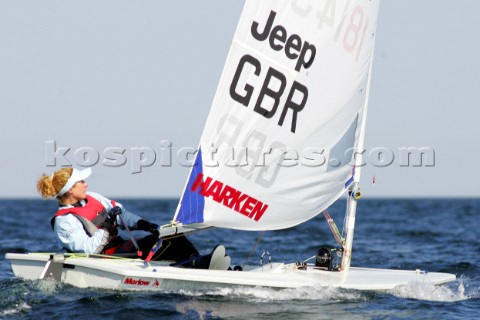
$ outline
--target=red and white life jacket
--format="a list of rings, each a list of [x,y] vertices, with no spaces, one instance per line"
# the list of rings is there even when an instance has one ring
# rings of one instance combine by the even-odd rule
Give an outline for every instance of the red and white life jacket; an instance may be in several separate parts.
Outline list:
[[[91,237],[96,231],[95,227],[101,229],[101,225],[108,216],[108,212],[101,202],[91,196],[87,195],[85,199],[85,206],[76,206],[63,209],[59,209],[51,220],[52,229],[54,228],[55,218],[68,214],[73,214],[81,222],[86,233]],[[108,242],[103,249],[101,253],[112,254],[125,242],[121,237],[115,236],[108,240]],[[116,207],[116,202],[112,200],[112,205]],[[115,224],[113,228],[116,228]]]
[[[56,217],[68,214],[72,214],[80,216],[90,221],[94,222],[97,217],[105,215],[106,211],[105,207],[101,203],[101,202],[91,196],[87,195],[85,199],[85,205],[83,206],[64,208],[66,209],[59,209],[52,219],[51,224],[53,229],[55,219]],[[103,221],[98,221],[101,223],[96,224],[98,228]]]

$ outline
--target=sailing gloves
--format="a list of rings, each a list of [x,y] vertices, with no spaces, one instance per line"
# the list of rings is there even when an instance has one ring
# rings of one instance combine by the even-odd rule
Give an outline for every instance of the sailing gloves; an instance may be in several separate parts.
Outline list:
[[[105,230],[109,233],[109,237],[110,239],[118,235],[118,230],[116,226],[116,215],[113,215],[113,216],[109,214],[108,216],[102,224],[101,223],[101,228]]]
[[[116,217],[122,213],[121,208],[117,206],[114,206],[109,212],[107,217],[103,223],[101,224],[101,228],[109,232],[109,237],[110,239],[118,235],[118,230],[116,226]]]
[[[158,230],[159,226],[157,224],[151,223],[145,220],[141,219],[137,221],[137,226],[138,230],[141,230],[150,232],[153,234],[158,234]]]
[[[115,220],[117,215],[123,214],[122,213],[122,211],[120,207],[118,206],[114,206],[109,212],[109,216],[112,217],[113,220]]]

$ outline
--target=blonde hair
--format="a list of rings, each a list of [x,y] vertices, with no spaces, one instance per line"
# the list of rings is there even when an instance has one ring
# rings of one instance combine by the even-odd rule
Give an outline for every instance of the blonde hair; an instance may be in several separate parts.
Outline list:
[[[72,174],[73,168],[69,167],[60,169],[55,172],[50,176],[44,173],[39,179],[37,183],[37,191],[41,194],[44,199],[51,197],[55,197],[65,185]]]

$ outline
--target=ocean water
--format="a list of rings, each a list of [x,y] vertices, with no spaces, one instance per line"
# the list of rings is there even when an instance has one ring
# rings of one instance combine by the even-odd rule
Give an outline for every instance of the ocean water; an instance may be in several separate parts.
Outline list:
[[[0,201],[0,233],[2,237],[0,244],[0,319],[137,319],[380,319],[480,319],[480,199],[370,199],[360,200],[357,216],[352,266],[400,269],[421,269],[433,272],[449,272],[457,275],[457,281],[438,287],[415,283],[386,292],[370,292],[329,288],[309,288],[277,290],[265,288],[231,288],[190,291],[140,292],[81,289],[48,281],[27,281],[15,278],[5,257],[6,252],[45,251],[57,251],[49,221],[57,206],[53,201],[14,199]],[[324,219],[321,215],[304,224],[287,230],[264,233],[250,260],[253,265],[258,262],[263,251],[270,251],[273,261],[299,261],[311,257],[322,244],[336,244]],[[208,252],[217,243],[225,244],[234,264],[242,265],[260,236],[259,232],[249,232],[215,229],[191,235],[191,239],[201,251]],[[167,223],[171,218],[178,200],[137,199],[117,199],[131,211],[160,224]],[[328,210],[340,228],[343,224],[344,201],[340,201]]]

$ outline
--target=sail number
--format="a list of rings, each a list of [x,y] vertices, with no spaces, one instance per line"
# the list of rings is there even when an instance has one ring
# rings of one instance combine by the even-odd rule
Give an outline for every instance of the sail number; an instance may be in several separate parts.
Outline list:
[[[352,0],[346,0],[343,8],[343,12],[339,16],[341,20],[339,21],[337,27],[335,23],[336,19],[337,6],[339,2],[335,0],[326,0],[322,9],[316,11],[316,18],[318,19],[317,28],[321,29],[325,26],[332,28],[337,28],[334,40],[338,41],[343,31],[343,37],[341,41],[344,50],[349,53],[355,54],[355,60],[357,62],[362,48],[365,36],[369,23],[368,18],[365,17],[364,10],[361,5],[356,5],[352,10],[349,18],[347,18],[347,13],[351,5]],[[301,5],[302,1],[296,0],[291,2],[291,7],[294,13],[302,17],[306,17],[314,12],[312,5]],[[347,25],[344,24],[347,20]]]
[[[215,152],[220,149],[228,159],[225,165],[235,167],[236,174],[248,180],[253,179],[255,183],[263,187],[267,188],[271,187],[274,183],[284,160],[286,147],[283,143],[276,141],[271,142],[269,148],[267,145],[268,136],[256,129],[252,129],[246,132],[244,127],[245,122],[231,114],[225,114],[219,122],[218,132],[215,140],[213,144]],[[242,141],[237,141],[241,137],[245,137]],[[230,156],[226,155],[231,151]]]

